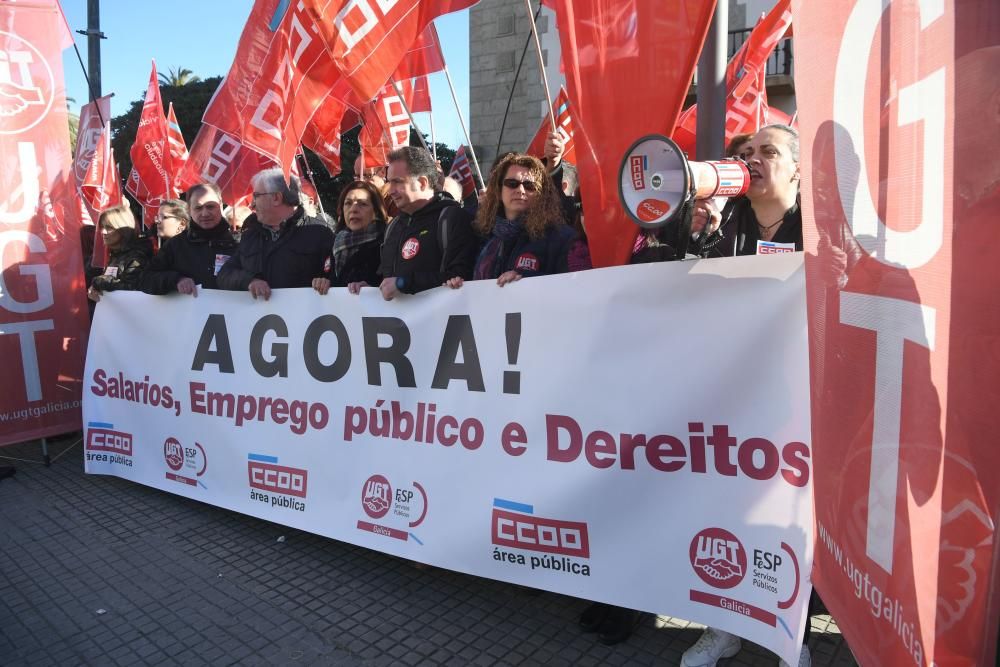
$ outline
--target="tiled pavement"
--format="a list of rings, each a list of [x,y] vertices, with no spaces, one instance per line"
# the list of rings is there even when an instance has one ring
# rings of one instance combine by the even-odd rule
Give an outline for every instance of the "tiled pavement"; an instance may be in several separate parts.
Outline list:
[[[406,561],[210,506],[116,478],[84,475],[78,436],[49,443],[54,456],[63,455],[49,468],[21,461],[15,478],[0,481],[0,665],[427,665],[674,665],[700,634],[700,626],[675,618],[647,616],[628,643],[608,648],[576,630],[575,620],[585,601],[438,569],[418,570]],[[811,645],[814,666],[856,664],[829,616],[814,617]],[[777,664],[774,655],[746,642],[743,652],[719,666]],[[0,456],[39,459],[38,443],[0,449]]]

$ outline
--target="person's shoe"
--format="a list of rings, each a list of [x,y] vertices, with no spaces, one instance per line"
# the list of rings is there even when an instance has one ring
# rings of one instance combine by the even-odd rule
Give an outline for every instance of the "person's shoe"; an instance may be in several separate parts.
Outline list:
[[[0,466],[0,480],[12,477],[16,474],[16,468],[13,466]]]
[[[811,667],[811,655],[808,646],[802,645],[797,666],[798,667]],[[791,667],[788,663],[782,659],[778,661],[779,667]]]
[[[740,651],[742,643],[740,637],[715,628],[708,627],[697,641],[682,656],[680,667],[714,667],[720,659],[733,657]]]
[[[585,632],[597,632],[608,615],[612,607],[604,603],[593,603],[586,609],[581,614],[578,620],[579,627]]]
[[[619,607],[612,607],[600,627],[598,639],[603,644],[611,646],[624,642],[630,637],[640,618],[640,612]]]

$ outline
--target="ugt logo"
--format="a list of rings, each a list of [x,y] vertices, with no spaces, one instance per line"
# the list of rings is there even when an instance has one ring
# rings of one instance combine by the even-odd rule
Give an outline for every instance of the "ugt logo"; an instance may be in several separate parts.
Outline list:
[[[721,528],[711,527],[700,531],[691,542],[689,553],[691,563],[694,570],[705,583],[716,588],[731,589],[741,583],[747,571],[747,552],[735,535]]]
[[[55,86],[53,76],[49,65],[39,50],[29,42],[17,35],[0,30],[0,42],[4,47],[0,52],[0,122],[0,135],[14,135],[30,129],[45,117],[52,105]]]
[[[367,515],[374,519],[380,519],[388,513],[392,502],[392,489],[390,483],[384,476],[377,474],[368,478],[363,487],[362,498],[362,505]]]

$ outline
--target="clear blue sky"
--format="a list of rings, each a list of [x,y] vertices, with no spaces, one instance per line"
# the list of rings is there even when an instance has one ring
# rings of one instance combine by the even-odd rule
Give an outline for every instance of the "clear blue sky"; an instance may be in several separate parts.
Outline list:
[[[143,98],[149,77],[151,59],[155,59],[158,71],[166,73],[170,69],[187,68],[202,78],[226,75],[232,62],[243,27],[252,5],[252,0],[102,0],[100,13],[101,29],[108,38],[102,41],[102,93],[116,93],[112,100],[112,116],[124,113],[132,101]],[[448,67],[452,77],[465,119],[468,124],[468,10],[441,17],[435,21]],[[465,142],[443,72],[430,76],[436,140],[455,148]],[[67,95],[77,101],[71,107],[75,113],[88,99],[87,85],[75,52],[72,47],[64,52]],[[85,66],[87,62],[87,38],[74,32],[87,27],[87,0],[60,0]],[[428,114],[416,114],[416,120],[422,131],[429,134]],[[195,137],[184,137],[189,145]]]

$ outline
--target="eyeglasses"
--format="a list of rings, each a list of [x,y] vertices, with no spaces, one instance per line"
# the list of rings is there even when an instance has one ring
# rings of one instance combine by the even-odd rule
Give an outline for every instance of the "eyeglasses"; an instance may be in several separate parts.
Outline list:
[[[255,200],[259,197],[267,195],[277,194],[278,193],[270,192],[253,192],[252,195],[253,200]]]
[[[526,193],[530,192],[535,193],[540,192],[541,186],[533,180],[527,180],[521,181],[511,178],[507,178],[502,181],[503,186],[516,191],[519,187],[523,186]]]

